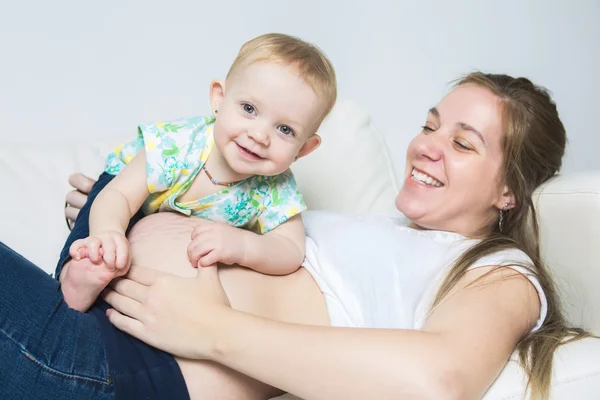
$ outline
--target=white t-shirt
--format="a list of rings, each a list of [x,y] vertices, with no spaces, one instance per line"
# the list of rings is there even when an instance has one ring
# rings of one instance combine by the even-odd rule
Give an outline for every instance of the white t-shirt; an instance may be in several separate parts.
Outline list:
[[[408,329],[420,329],[423,325],[435,296],[453,262],[477,241],[449,232],[409,229],[407,219],[369,216],[359,217],[326,211],[308,211],[302,214],[307,236],[306,258],[303,266],[313,277],[324,295],[332,326]],[[509,263],[531,264],[530,258],[520,250],[511,249],[501,251],[482,258],[470,267],[505,265],[516,270],[526,276],[538,291],[541,307],[539,318],[534,330],[538,329],[544,321],[547,310],[546,297],[536,277],[523,268]]]

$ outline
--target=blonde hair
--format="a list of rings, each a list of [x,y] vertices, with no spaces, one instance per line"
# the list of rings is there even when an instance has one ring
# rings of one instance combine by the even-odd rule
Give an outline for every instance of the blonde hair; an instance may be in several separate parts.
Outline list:
[[[322,96],[325,106],[323,118],[330,112],[334,105],[337,97],[337,87],[335,71],[330,61],[320,48],[293,36],[276,33],[271,33],[259,36],[247,42],[242,46],[227,75],[227,80],[238,71],[254,63],[266,61],[280,63],[297,68],[300,75],[318,96]]]
[[[503,160],[501,178],[515,196],[515,207],[504,215],[501,230],[497,220],[486,237],[466,252],[455,262],[435,298],[433,307],[439,304],[474,262],[485,256],[505,249],[516,248],[526,253],[532,260],[532,265],[521,265],[537,277],[545,293],[548,306],[545,321],[539,330],[525,334],[517,345],[520,361],[528,376],[528,388],[533,399],[548,399],[552,373],[553,352],[562,344],[585,337],[594,336],[581,329],[569,327],[562,312],[557,291],[549,271],[541,259],[539,241],[539,229],[532,197],[534,190],[556,174],[560,169],[567,139],[565,129],[559,117],[556,106],[546,89],[535,85],[526,78],[514,78],[509,76],[474,72],[460,79],[456,86],[472,84],[488,89],[498,97],[504,125],[502,138]]]

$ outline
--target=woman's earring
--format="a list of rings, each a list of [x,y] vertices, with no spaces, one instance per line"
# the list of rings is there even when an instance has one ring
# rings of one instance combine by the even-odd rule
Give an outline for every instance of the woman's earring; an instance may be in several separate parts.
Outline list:
[[[216,115],[218,113],[218,109],[215,109],[214,112]]]
[[[502,232],[503,230],[503,225],[505,213],[507,212],[507,209],[510,204],[511,203],[506,203],[504,209],[501,209],[499,213],[500,214],[499,219],[499,231]]]

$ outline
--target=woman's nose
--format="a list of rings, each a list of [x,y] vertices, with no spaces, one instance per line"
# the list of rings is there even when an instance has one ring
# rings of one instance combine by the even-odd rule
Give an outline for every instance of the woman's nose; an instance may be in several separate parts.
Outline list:
[[[442,158],[443,154],[443,147],[440,138],[433,134],[430,134],[422,137],[417,146],[417,152],[419,156],[427,158],[433,161],[438,161]]]

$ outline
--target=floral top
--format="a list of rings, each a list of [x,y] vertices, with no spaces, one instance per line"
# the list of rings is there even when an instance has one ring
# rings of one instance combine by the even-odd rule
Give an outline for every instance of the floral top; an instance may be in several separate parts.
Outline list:
[[[129,143],[118,145],[108,157],[105,171],[115,176],[144,147],[146,152],[146,160],[147,184],[150,195],[141,208],[146,214],[167,210],[172,210],[247,229],[263,234],[273,229],[306,209],[302,195],[298,190],[291,169],[275,176],[252,176],[231,186],[197,200],[186,202],[177,202],[178,198],[187,191],[209,156],[214,144],[213,133],[214,117],[204,117],[198,116],[138,126],[138,137]]]

